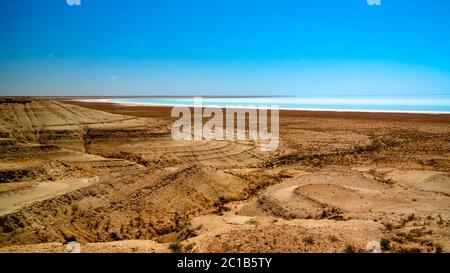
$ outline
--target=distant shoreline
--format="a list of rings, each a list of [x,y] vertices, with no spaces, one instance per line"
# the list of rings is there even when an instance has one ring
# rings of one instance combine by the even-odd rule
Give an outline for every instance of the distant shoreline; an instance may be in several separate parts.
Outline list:
[[[182,97],[174,96],[151,96],[143,97],[145,96],[133,97],[129,96],[129,97],[72,97],[66,97],[62,100],[74,101],[88,103],[108,103],[126,106],[165,107],[172,107],[176,106],[181,107],[194,107],[194,104],[183,104],[177,105],[160,103],[156,104],[140,102],[131,102],[115,101],[115,99],[126,98],[191,98],[195,96],[186,96]],[[357,109],[335,109],[331,108],[327,109],[319,108],[300,108],[280,107],[279,111],[297,111],[320,112],[332,112],[355,113],[381,113],[390,114],[388,113],[397,114],[418,114],[441,115],[450,115],[450,112],[440,111],[419,111],[397,110],[387,110]],[[202,98],[271,98],[268,96],[247,96],[237,97],[233,96],[209,97],[205,96]],[[224,108],[224,106],[217,106],[203,105],[203,107],[220,108]],[[245,109],[254,109],[258,107],[245,107]],[[241,107],[228,107],[231,108],[243,108]],[[280,97],[286,97],[285,95]]]

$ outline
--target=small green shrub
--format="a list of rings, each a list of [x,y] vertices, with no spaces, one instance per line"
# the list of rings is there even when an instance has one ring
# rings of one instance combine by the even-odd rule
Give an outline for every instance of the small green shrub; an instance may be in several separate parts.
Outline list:
[[[382,240],[381,238],[380,245],[382,250],[389,250],[391,249],[390,242],[388,239],[383,238]]]
[[[174,253],[181,253],[182,251],[182,246],[179,242],[176,242],[169,244],[169,249]]]
[[[310,236],[306,236],[308,237],[303,238],[303,242],[307,245],[313,245],[314,243],[314,239]]]
[[[347,244],[344,250],[345,253],[354,253],[355,251],[353,247],[354,246],[348,245]]]

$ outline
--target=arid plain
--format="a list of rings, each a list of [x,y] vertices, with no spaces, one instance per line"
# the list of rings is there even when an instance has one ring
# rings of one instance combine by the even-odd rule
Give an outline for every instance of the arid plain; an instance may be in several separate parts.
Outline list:
[[[173,141],[169,132],[174,119],[170,117],[170,108],[120,105],[108,103],[76,101],[58,98],[0,98],[0,252],[67,252],[66,243],[75,240],[80,243],[82,252],[368,252],[367,243],[377,241],[384,252],[450,252],[450,115],[289,111],[280,111],[280,146],[275,152],[261,152],[256,142],[246,141]]]

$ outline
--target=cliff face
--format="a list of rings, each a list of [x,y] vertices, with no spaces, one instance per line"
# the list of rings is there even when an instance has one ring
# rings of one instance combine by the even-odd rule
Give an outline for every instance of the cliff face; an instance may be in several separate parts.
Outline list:
[[[133,117],[117,115],[101,111],[94,110],[50,100],[30,99],[5,98],[0,100],[0,136],[7,137],[29,142],[45,144],[53,144],[58,146],[80,151],[84,151],[84,142],[83,138],[87,130],[91,128],[126,127],[146,124],[143,121]]]
[[[196,215],[213,213],[224,209],[223,204],[232,200],[243,200],[263,186],[278,181],[275,176],[264,180],[246,179],[213,167],[228,168],[233,165],[262,161],[251,157],[257,153],[254,144],[249,143],[173,141],[170,137],[170,124],[155,118],[140,118],[120,115],[94,110],[50,100],[30,99],[4,99],[0,105],[0,123],[2,134],[0,141],[0,246],[32,243],[63,242],[71,236],[82,242],[100,242],[130,239],[155,239],[168,240],[191,237],[190,218]]]

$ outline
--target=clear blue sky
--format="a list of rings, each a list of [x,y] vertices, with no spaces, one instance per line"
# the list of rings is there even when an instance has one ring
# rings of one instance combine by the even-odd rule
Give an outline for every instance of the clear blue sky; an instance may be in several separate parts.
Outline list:
[[[32,1],[28,0],[0,0],[0,95],[187,95],[191,94],[216,95],[379,95],[450,94],[450,0],[381,0],[381,6],[369,6],[365,0],[286,0],[282,1],[248,0],[81,0],[81,5],[68,5],[65,0]]]

